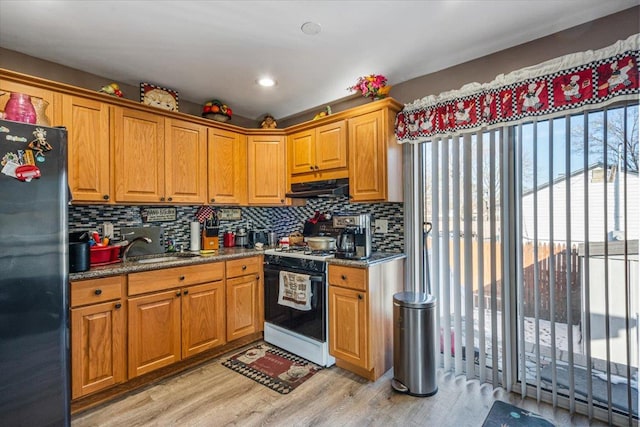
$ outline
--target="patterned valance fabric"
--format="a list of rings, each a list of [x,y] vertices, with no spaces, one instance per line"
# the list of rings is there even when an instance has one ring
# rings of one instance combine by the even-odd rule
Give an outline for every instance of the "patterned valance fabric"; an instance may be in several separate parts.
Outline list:
[[[457,90],[425,97],[406,105],[396,116],[395,131],[398,142],[403,143],[409,142],[416,143],[429,141],[436,137],[444,137],[528,121],[534,118],[540,119],[602,107],[623,100],[639,100],[639,46],[640,34],[636,34],[604,49],[571,54],[500,76],[488,83],[470,83]]]

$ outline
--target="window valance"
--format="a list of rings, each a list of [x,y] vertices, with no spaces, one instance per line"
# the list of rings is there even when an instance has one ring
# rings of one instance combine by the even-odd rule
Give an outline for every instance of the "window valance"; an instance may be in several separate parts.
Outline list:
[[[396,116],[395,131],[398,142],[426,142],[435,137],[459,135],[463,133],[518,123],[536,118],[540,119],[601,107],[623,100],[637,100],[639,95],[639,33],[606,48],[566,55],[540,64],[498,76],[490,83],[470,83],[457,90],[446,92],[439,95],[430,95],[406,105]]]

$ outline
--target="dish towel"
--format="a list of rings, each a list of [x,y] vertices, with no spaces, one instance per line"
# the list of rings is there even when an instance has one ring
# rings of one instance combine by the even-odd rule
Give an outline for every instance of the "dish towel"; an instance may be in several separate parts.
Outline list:
[[[307,311],[311,310],[311,283],[309,275],[302,274],[284,271],[280,271],[279,276],[279,287],[278,304],[303,311]]]

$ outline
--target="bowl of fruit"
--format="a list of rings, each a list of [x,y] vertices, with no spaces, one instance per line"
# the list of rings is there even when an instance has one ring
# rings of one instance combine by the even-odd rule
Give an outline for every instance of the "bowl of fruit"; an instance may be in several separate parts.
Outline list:
[[[211,119],[222,122],[225,122],[231,119],[232,113],[232,109],[225,104],[218,100],[212,100],[204,104],[203,109],[202,116],[206,118]]]

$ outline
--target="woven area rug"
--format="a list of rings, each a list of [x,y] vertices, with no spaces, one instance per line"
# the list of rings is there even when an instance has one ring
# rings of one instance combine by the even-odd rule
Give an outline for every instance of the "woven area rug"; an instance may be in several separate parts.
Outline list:
[[[275,347],[264,344],[260,344],[241,352],[223,361],[222,365],[239,373],[269,388],[282,394],[287,394],[311,377],[322,368],[302,358]]]
[[[542,416],[507,403],[500,401],[495,401],[483,424],[483,427],[508,427],[519,426],[542,427],[553,427],[554,425]]]

